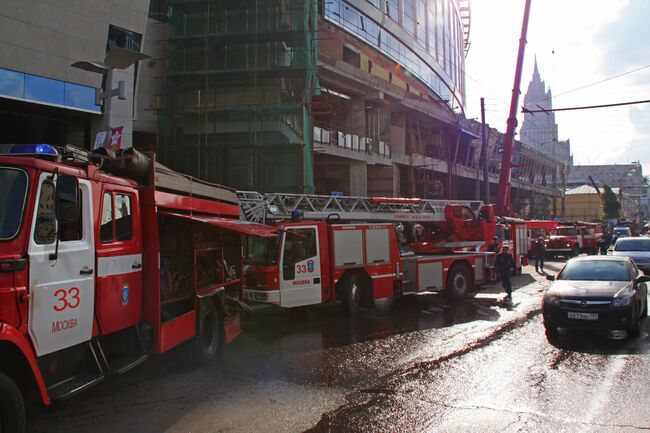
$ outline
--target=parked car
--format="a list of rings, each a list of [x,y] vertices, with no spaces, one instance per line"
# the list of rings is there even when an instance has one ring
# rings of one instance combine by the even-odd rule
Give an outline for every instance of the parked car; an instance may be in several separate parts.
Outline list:
[[[623,256],[630,257],[635,263],[638,268],[645,272],[650,273],[650,238],[643,236],[645,237],[622,237],[617,239],[613,249],[613,256]]]
[[[648,315],[647,287],[650,277],[643,274],[629,257],[621,256],[590,256],[571,259],[557,276],[550,275],[546,278],[554,282],[543,296],[542,312],[547,339],[552,343],[558,339],[558,327],[570,329],[584,329],[627,330],[629,335],[639,336],[643,318]]]
[[[615,226],[613,230],[613,235],[617,238],[624,237],[628,237],[632,236],[632,232],[630,227],[622,226]]]

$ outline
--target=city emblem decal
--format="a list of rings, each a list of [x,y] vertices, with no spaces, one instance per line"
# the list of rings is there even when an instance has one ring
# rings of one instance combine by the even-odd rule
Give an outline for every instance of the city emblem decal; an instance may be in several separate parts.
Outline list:
[[[126,306],[128,304],[129,300],[129,289],[128,284],[125,284],[121,291],[121,302],[123,306]]]
[[[307,263],[308,272],[310,272],[310,273],[314,271],[314,262],[313,260],[309,260]]]

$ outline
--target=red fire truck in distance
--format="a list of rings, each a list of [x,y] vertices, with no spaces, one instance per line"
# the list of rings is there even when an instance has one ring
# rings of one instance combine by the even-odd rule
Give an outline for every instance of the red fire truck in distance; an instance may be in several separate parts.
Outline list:
[[[534,255],[535,250],[539,237],[546,238],[551,235],[559,224],[559,222],[554,220],[527,220],[526,225],[528,232],[528,256],[532,258]]]
[[[224,336],[227,342],[238,336],[242,303],[242,235],[275,236],[275,228],[239,221],[239,201],[234,190],[183,176],[156,164],[154,160],[132,150],[122,154],[120,161],[101,159],[101,167],[82,151],[60,153],[51,145],[0,145],[0,355],[0,431],[13,432],[24,429],[23,395],[35,393],[45,405],[70,396],[104,380],[109,375],[120,374],[142,363],[149,354],[161,354],[194,337],[194,356],[207,359],[214,355]],[[73,152],[77,158],[66,159]]]
[[[450,202],[435,200],[343,197],[291,194],[261,194],[253,192],[239,192],[243,218],[261,222],[273,220],[281,232],[276,239],[249,239],[245,254],[245,299],[289,307],[321,304],[341,300],[345,311],[354,315],[359,307],[370,306],[376,299],[426,291],[443,291],[452,298],[462,298],[477,285],[486,280],[488,262],[494,259],[494,253],[476,252],[494,233],[496,221],[493,206],[482,206],[480,202]]]
[[[522,274],[523,266],[527,266],[529,254],[528,250],[529,238],[528,231],[526,227],[526,221],[522,219],[509,217],[497,217],[496,235],[498,239],[499,247],[503,245],[507,245],[513,258],[515,265],[514,273],[518,275]]]
[[[598,242],[602,236],[602,229],[599,223],[576,222],[571,224],[563,223],[555,228],[552,235],[545,241],[546,249],[547,254],[551,256],[563,255],[566,259],[577,256],[580,253],[597,254],[598,250]]]

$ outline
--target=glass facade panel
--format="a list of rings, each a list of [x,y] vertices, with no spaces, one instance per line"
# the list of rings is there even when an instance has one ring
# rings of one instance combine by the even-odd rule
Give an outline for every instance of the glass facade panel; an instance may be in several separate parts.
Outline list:
[[[414,0],[403,0],[404,13],[403,16],[403,27],[409,35],[414,35],[415,18],[415,9]]]
[[[13,71],[2,69],[0,69],[0,95],[4,95],[13,97],[24,98],[24,78],[25,74]]]
[[[429,54],[435,59],[437,60],[436,47],[436,25],[435,6],[435,2],[429,2],[428,17],[427,25],[428,31],[428,41],[427,45]]]
[[[417,39],[421,46],[426,49],[426,21],[425,0],[417,0],[417,10],[416,31]]]
[[[95,89],[85,86],[69,83],[65,83],[64,90],[65,88],[65,96],[64,105],[93,111],[99,111],[99,107],[95,105]]]
[[[25,75],[25,98],[44,102],[52,104],[64,105],[64,83],[61,81],[30,75]]]
[[[438,64],[443,65],[445,61],[444,42],[444,19],[443,21],[444,11],[443,0],[436,0],[436,30],[437,52],[437,60]]]
[[[449,4],[440,0],[436,0],[435,5],[446,12],[441,14],[432,14],[435,22],[434,30],[429,34],[430,52],[435,52],[438,47],[437,55],[443,60],[447,59],[446,63],[438,62],[448,73],[451,78],[454,71],[453,82],[445,83],[425,61],[413,52],[411,48],[372,20],[343,0],[330,0],[325,3],[324,17],[328,20],[342,27],[375,47],[398,63],[408,72],[416,76],[443,99],[448,100],[451,107],[457,104],[465,105],[462,92],[454,93],[448,88],[462,89],[459,84],[460,77],[457,72],[461,66],[451,68],[451,64],[461,62],[462,58],[460,52],[445,56],[444,50],[452,51],[451,32],[452,26],[444,23],[452,17],[445,6]],[[415,14],[415,0],[403,2],[407,6],[412,5]],[[390,8],[391,0],[387,0],[387,7]],[[457,102],[451,101],[455,97]]]
[[[386,0],[386,2],[387,12],[386,10],[387,15],[397,23],[399,23],[399,13],[398,0]]]
[[[92,111],[97,113],[101,113],[101,108],[95,104],[95,89],[91,87],[18,72],[0,68],[0,97],[4,96],[26,100],[32,102],[39,102],[58,105],[73,109],[79,109]]]

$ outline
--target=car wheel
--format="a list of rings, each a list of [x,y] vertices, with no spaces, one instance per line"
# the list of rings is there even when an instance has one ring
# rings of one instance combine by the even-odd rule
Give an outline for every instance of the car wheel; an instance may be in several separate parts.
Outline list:
[[[558,328],[549,324],[545,323],[544,325],[545,329],[545,333],[547,340],[550,343],[554,343],[558,341],[559,335]]]
[[[628,328],[628,334],[635,337],[640,335],[641,331],[642,321],[644,316],[644,312],[639,312],[638,316],[636,320],[631,328]]]
[[[0,400],[2,403],[0,406],[0,431],[5,432],[14,432],[23,433],[25,430],[25,408],[20,390],[10,377],[0,371]]]
[[[447,283],[444,292],[446,296],[453,300],[460,300],[466,297],[468,293],[473,289],[473,280],[471,271],[465,264],[456,264],[448,271],[447,278]]]
[[[200,363],[207,362],[215,358],[221,345],[221,327],[218,310],[210,298],[201,302],[199,309],[199,316],[197,326],[197,334],[194,341],[196,360]]]

